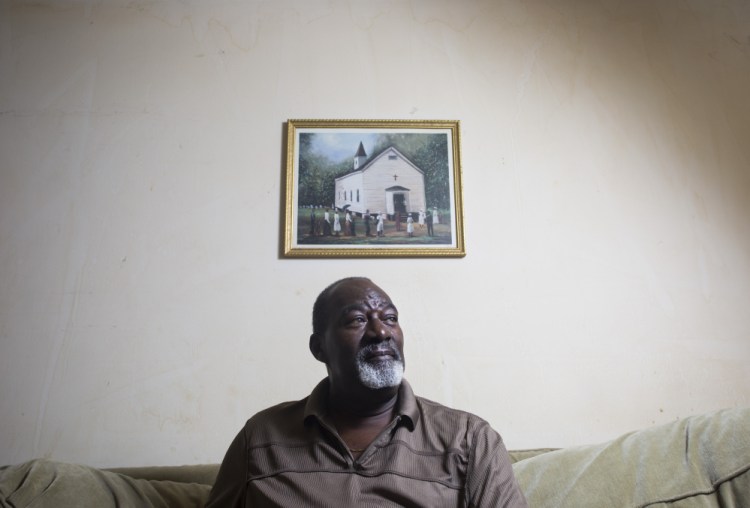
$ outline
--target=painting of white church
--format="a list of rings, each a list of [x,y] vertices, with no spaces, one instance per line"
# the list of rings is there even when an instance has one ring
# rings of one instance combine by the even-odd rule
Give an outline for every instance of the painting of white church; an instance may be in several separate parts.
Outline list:
[[[399,212],[403,215],[410,213],[416,214],[426,209],[425,184],[424,172],[393,146],[387,148],[367,162],[367,154],[361,141],[354,157],[352,171],[335,179],[335,207],[358,213],[385,213],[391,216]]]
[[[446,120],[339,120],[292,119],[287,122],[286,151],[286,195],[284,241],[284,255],[288,257],[460,257],[464,255],[459,130],[459,122]]]

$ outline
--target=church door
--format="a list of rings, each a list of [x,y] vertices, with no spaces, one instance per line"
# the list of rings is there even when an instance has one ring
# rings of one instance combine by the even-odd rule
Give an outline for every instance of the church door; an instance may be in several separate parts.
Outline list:
[[[406,198],[405,194],[401,193],[394,193],[393,198],[394,212],[400,212],[403,214],[405,214],[407,210],[406,207]]]

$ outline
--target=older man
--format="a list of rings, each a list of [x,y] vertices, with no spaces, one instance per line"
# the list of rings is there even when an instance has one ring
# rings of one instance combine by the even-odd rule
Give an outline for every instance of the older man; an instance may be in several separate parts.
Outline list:
[[[527,507],[526,502],[514,477],[508,455],[500,436],[482,418],[415,396],[404,376],[403,336],[396,307],[385,292],[367,278],[348,278],[333,283],[318,296],[313,308],[313,332],[308,343],[313,356],[327,366],[328,377],[319,383],[308,397],[300,401],[283,403],[258,413],[248,421],[228,449],[208,502],[209,507],[324,506]]]

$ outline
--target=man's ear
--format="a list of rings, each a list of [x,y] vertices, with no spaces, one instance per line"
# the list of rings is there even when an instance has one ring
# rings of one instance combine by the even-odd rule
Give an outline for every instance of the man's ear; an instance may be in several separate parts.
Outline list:
[[[326,358],[322,346],[322,337],[318,334],[314,333],[310,335],[309,343],[309,347],[311,352],[316,359],[321,362],[326,363]]]

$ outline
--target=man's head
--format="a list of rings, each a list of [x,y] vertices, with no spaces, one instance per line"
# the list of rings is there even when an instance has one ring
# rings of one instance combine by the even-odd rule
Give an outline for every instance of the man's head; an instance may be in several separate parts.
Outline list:
[[[399,386],[404,372],[403,335],[398,320],[398,311],[385,292],[367,278],[346,278],[333,283],[320,293],[313,306],[313,333],[310,337],[310,349],[316,359],[326,364],[331,383],[358,383],[372,389],[376,389]]]

